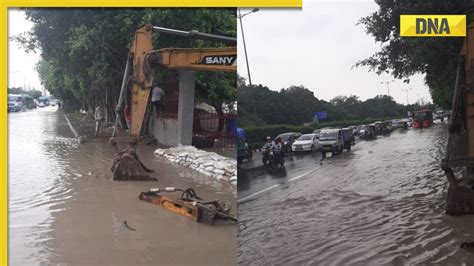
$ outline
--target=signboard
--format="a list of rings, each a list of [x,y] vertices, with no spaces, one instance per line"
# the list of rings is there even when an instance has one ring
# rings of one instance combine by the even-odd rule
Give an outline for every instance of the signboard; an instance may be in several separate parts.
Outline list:
[[[454,37],[459,36],[463,37],[466,36],[466,15],[400,15],[400,36],[413,37]]]
[[[322,120],[328,119],[327,118],[327,112],[323,111],[321,112],[315,112],[314,115],[319,121]]]

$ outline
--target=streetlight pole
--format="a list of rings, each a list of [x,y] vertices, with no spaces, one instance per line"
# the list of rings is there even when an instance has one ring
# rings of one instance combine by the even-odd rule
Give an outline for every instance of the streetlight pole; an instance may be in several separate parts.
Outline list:
[[[243,15],[241,15],[241,12],[239,8],[238,11],[238,17],[240,22],[242,37],[244,47],[244,51],[245,55],[247,69],[249,81],[249,85],[251,86],[252,84],[250,71],[248,58],[246,44],[245,39],[243,26],[242,19],[245,16],[251,13],[254,13],[260,10],[257,8],[256,8],[251,11]]]
[[[386,84],[387,88],[387,95],[390,96],[389,87],[389,83],[395,82],[393,81],[395,80],[390,80],[392,81],[381,82],[381,84]]]
[[[407,100],[407,107],[409,105],[408,92],[409,91],[413,89],[412,88],[408,89],[403,89],[401,90],[406,92]]]
[[[16,73],[21,72],[17,70],[13,70],[15,71],[12,71],[13,77],[13,87],[16,88]]]

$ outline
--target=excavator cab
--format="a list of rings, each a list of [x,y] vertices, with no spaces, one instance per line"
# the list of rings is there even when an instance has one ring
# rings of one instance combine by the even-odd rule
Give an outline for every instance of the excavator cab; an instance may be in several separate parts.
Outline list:
[[[145,116],[156,67],[160,66],[172,69],[179,69],[236,72],[236,59],[237,55],[236,44],[236,38],[203,33],[196,31],[182,31],[154,26],[147,24],[136,31],[129,54],[124,74],[118,103],[116,107],[116,115],[114,131],[110,142],[117,149],[117,154],[111,169],[115,180],[138,180],[151,181],[157,179],[148,175],[153,171],[144,166],[137,155],[136,150]],[[154,50],[152,42],[152,35],[154,31],[193,38],[211,40],[232,45],[235,47],[210,48],[169,48]],[[128,88],[131,88],[131,115],[129,144],[125,150],[119,151],[114,139],[120,113]]]

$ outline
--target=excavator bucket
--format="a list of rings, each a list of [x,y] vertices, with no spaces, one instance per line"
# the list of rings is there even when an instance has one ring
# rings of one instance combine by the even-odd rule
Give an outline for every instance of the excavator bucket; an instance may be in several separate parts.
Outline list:
[[[133,43],[130,52],[130,59],[127,63],[121,90],[121,95],[120,99],[122,99],[125,91],[128,87],[129,81],[133,81],[131,84],[132,107],[131,105],[132,114],[130,130],[130,143],[127,150],[120,152],[119,153],[115,142],[111,142],[117,150],[117,154],[112,167],[112,171],[114,176],[114,180],[130,180],[155,181],[155,178],[148,176],[148,173],[152,171],[144,166],[135,153],[137,141],[140,135],[147,107],[148,100],[153,79],[153,72],[151,68],[147,63],[145,58],[148,52],[153,51],[151,32],[152,34],[152,25],[145,25],[136,31]]]
[[[145,167],[133,151],[127,151],[125,152],[119,153],[117,157],[114,161],[114,163],[111,170],[112,170],[114,176],[114,180],[118,180],[121,181],[125,180],[148,181],[156,181],[156,178],[150,176],[147,174],[153,171]]]

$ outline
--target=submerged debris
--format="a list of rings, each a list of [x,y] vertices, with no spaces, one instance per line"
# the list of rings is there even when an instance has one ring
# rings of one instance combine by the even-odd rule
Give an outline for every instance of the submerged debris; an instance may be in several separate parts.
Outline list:
[[[474,242],[464,242],[461,244],[461,248],[463,249],[474,248]]]
[[[136,231],[137,230],[131,227],[127,224],[127,221],[125,221],[123,222],[126,227],[130,230],[132,231]]]

